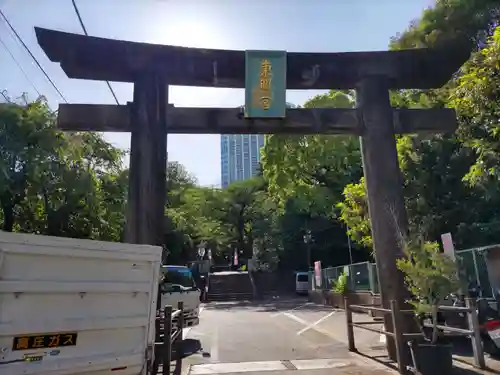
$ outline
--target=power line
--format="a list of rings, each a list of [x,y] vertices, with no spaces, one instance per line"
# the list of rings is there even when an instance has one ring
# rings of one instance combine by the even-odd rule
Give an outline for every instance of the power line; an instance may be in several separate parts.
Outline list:
[[[29,54],[36,64],[59,95],[66,103],[68,103],[65,97],[64,96],[46,72],[28,47],[12,25],[11,24],[0,8],[0,14],[18,40]]]
[[[82,28],[85,35],[88,36],[88,33],[85,27],[81,16],[77,5],[75,0],[72,0],[73,7],[78,18],[80,24]]]
[[[13,54],[10,50],[7,45],[2,39],[0,36],[0,44],[2,44],[5,49],[17,66],[27,80],[31,85],[38,95],[38,96],[42,96],[41,94],[32,81],[29,77],[25,70],[22,67]]]
[[[0,90],[0,95],[2,95],[4,99],[8,102],[10,102],[10,100],[5,93],[7,91],[5,90],[1,91]]]
[[[86,29],[79,11],[78,7],[76,3],[76,0],[72,0],[73,7],[78,18],[80,24],[85,35],[88,36],[88,33]],[[106,83],[115,100],[118,105],[120,104],[114,91],[112,87],[111,86],[109,81],[106,81]]]

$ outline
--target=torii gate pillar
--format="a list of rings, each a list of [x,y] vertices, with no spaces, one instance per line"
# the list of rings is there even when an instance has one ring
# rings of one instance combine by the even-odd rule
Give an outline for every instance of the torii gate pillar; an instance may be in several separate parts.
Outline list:
[[[168,85],[164,76],[153,72],[144,72],[134,83],[134,97],[133,102],[128,104],[131,108],[131,142],[127,215],[125,235],[125,241],[129,243],[164,245],[165,221],[164,209],[167,191],[166,185],[167,159],[167,121],[168,99]]]
[[[369,211],[371,220],[373,244],[378,271],[381,275],[396,275],[403,276],[397,270],[393,258],[395,249],[401,249],[401,238],[407,234],[407,220],[403,196],[403,181],[398,160],[394,130],[393,110],[390,104],[389,91],[386,80],[382,77],[367,77],[360,82],[356,90],[357,107],[361,114],[364,130],[363,135],[360,140],[365,181],[367,192]],[[391,299],[400,301],[407,297],[399,295],[404,289],[400,286],[403,280],[389,280],[379,275],[380,287],[383,292],[384,306],[388,306]]]
[[[367,192],[369,213],[372,228],[373,252],[377,266],[379,287],[381,291],[382,306],[388,307],[391,300],[402,301],[406,300],[408,296],[404,287],[404,276],[397,268],[394,256],[398,254],[403,258],[401,240],[407,233],[407,219],[404,201],[403,188],[403,181],[399,165],[394,132],[394,111],[390,104],[389,89],[386,77],[368,76],[361,80],[356,89],[357,108],[360,113],[364,131],[360,138],[364,175]],[[388,352],[392,358],[396,357],[396,348],[392,340],[388,340]],[[391,319],[384,319],[386,328],[389,332],[394,332]],[[403,326],[408,327],[414,322],[408,322]]]

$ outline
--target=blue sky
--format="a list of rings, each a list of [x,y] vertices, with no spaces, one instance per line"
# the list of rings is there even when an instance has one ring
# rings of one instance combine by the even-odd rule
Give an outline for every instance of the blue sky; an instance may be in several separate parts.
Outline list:
[[[386,50],[391,36],[405,29],[411,20],[420,16],[422,10],[432,4],[434,0],[76,0],[89,35],[134,41],[195,47],[230,49],[264,49],[300,52],[328,52]],[[0,8],[5,14],[61,91],[70,103],[115,103],[105,83],[68,79],[58,65],[50,62],[37,45],[33,27],[37,26],[75,33],[82,33],[70,0],[0,0]],[[218,185],[220,181],[220,152],[218,135],[173,135],[168,138],[169,159],[182,162],[202,185]],[[234,107],[244,104],[244,90],[170,87],[170,102],[177,106]],[[61,99],[32,61],[30,57],[14,39],[4,22],[0,19],[0,37],[8,46],[39,91],[47,97],[52,107],[56,108]],[[36,93],[4,48],[0,44],[0,91],[6,89],[12,97],[27,91],[30,98],[36,98]],[[132,100],[132,84],[111,83],[121,103]],[[286,100],[299,105],[320,91],[288,91]],[[130,138],[128,134],[106,133],[106,138],[115,145],[125,149],[129,148]]]

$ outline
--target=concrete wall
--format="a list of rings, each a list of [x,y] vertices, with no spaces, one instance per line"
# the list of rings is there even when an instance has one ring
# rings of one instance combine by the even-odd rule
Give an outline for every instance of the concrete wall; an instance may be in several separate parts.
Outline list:
[[[339,308],[344,308],[344,297],[341,295],[332,291],[326,291],[316,290],[309,292],[309,297],[310,301],[316,303],[334,307]],[[355,293],[349,293],[349,299],[351,304],[360,305],[367,305],[380,306],[381,304],[380,295],[374,295],[370,292],[357,292]],[[367,313],[363,310],[360,310],[361,313]],[[380,316],[380,314],[376,314],[373,316]],[[353,311],[357,311],[354,308]]]

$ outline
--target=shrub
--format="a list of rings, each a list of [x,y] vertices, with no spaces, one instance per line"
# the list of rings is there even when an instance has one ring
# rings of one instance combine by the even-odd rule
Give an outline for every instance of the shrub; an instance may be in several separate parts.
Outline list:
[[[349,284],[348,286],[349,281],[348,276],[345,272],[342,272],[339,276],[337,280],[333,284],[333,290],[334,292],[342,295],[346,295],[348,293],[349,289]]]
[[[460,287],[455,262],[448,256],[440,251],[438,243],[425,241],[417,239],[415,240],[405,240],[403,247],[406,257],[397,261],[397,266],[405,275],[405,281],[413,297],[409,302],[414,308],[416,314],[420,317],[430,315],[433,323],[432,332],[432,337],[426,338],[435,344],[438,338],[437,319],[439,302],[445,297],[452,293],[456,292]]]

